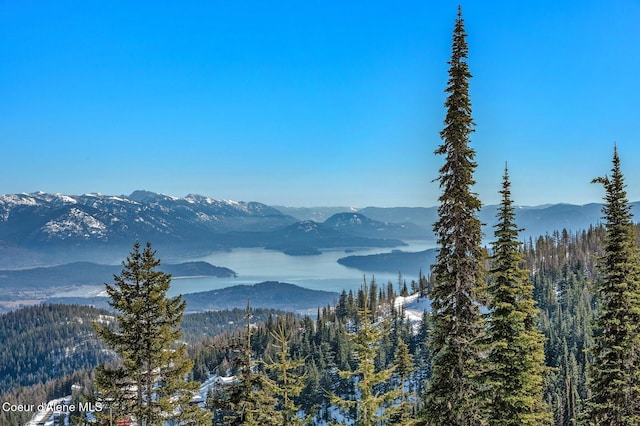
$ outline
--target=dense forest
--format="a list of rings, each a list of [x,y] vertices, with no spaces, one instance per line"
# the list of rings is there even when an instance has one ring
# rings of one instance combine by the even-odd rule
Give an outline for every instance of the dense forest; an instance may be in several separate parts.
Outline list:
[[[91,323],[113,359],[94,370],[81,370],[56,381],[12,390],[3,400],[18,401],[22,398],[48,398],[73,393],[72,397],[108,406],[110,412],[77,413],[74,424],[132,419],[139,425],[179,424],[218,425],[422,425],[426,426],[640,425],[640,267],[639,228],[633,222],[616,147],[611,174],[593,180],[604,187],[603,224],[573,234],[563,229],[525,242],[520,241],[507,165],[504,170],[501,197],[489,248],[482,244],[479,195],[474,192],[475,152],[469,145],[474,126],[468,90],[471,75],[466,59],[469,51],[460,7],[454,29],[442,143],[434,153],[445,158],[437,179],[442,191],[434,231],[437,237],[436,256],[425,275],[417,270],[417,278],[409,283],[400,274],[397,283],[365,281],[358,291],[343,291],[335,303],[319,308],[315,319],[270,310],[262,322],[248,303],[246,310],[233,311],[236,330],[223,332],[197,316],[189,334],[182,330],[186,302],[181,296],[167,297],[171,276],[155,269],[160,265],[149,242],[143,250],[137,242],[113,283],[106,285],[114,322],[98,315]],[[28,369],[27,379],[43,381],[42,367],[28,358],[37,349],[53,369],[69,368],[59,361],[73,352],[63,335],[57,349],[43,349],[36,338],[18,340],[10,329],[1,329],[21,359],[4,374],[22,378],[22,369]],[[84,338],[81,322],[63,308],[42,307],[42,314],[56,323],[68,328]],[[424,297],[430,304],[417,316],[408,314]],[[38,326],[39,316],[21,312],[32,328]],[[25,419],[5,411],[3,421],[14,423]],[[10,327],[20,328],[14,317],[6,317]],[[202,396],[203,382],[212,384]],[[22,384],[18,378],[3,386]],[[91,358],[85,368],[99,360]]]
[[[113,321],[113,316],[109,312],[85,306],[59,305],[39,305],[0,315],[0,339],[3,343],[3,349],[0,355],[0,377],[4,377],[0,384],[0,394],[15,387],[41,383],[53,378],[63,377],[76,371],[90,369],[109,359],[109,355],[103,352],[104,346],[98,339],[92,326],[92,321]]]
[[[534,297],[540,312],[540,328],[545,336],[545,364],[550,367],[543,395],[553,413],[556,425],[574,425],[588,395],[586,380],[586,349],[591,343],[591,331],[595,305],[592,286],[599,276],[595,261],[602,252],[602,243],[605,231],[603,226],[595,226],[576,234],[564,230],[526,241],[522,250],[534,289]],[[364,306],[365,295],[362,289],[356,292],[343,292],[335,305],[322,307],[316,319],[275,311],[251,309],[251,353],[254,360],[273,360],[275,348],[271,334],[283,322],[289,335],[291,359],[304,360],[304,366],[299,367],[304,386],[295,401],[305,412],[316,413],[319,419],[331,417],[329,390],[345,398],[354,392],[353,385],[338,375],[337,371],[352,371],[358,367],[353,350],[354,343],[349,335],[357,326],[358,308]],[[395,283],[368,283],[367,300],[378,319],[387,318],[390,328],[379,343],[376,364],[380,370],[393,365],[399,340],[405,342],[412,360],[405,391],[412,405],[411,412],[419,410],[425,381],[430,373],[429,351],[426,346],[428,323],[412,323],[403,317],[402,310],[394,308],[392,300],[398,296],[426,289],[431,277],[408,281],[401,276]],[[188,351],[194,362],[192,378],[203,382],[210,374],[233,375],[237,368],[234,350],[246,340],[246,308],[227,311],[186,315],[184,321],[185,339],[191,342]],[[17,330],[30,329],[27,334],[34,334],[30,322],[48,324],[51,319],[58,326],[46,325],[43,330],[60,329],[49,334],[53,336],[63,333],[69,319],[78,318],[85,309],[93,320],[101,313],[88,307],[57,305],[23,309],[1,316],[2,329],[15,336]],[[28,387],[15,388],[2,394],[2,401],[43,401],[71,394],[71,384],[78,384],[87,389],[91,387],[93,373],[74,365],[76,373]],[[39,343],[50,345],[43,352],[49,353],[66,347],[64,340],[39,338]],[[12,351],[22,345],[14,343],[3,346],[6,359],[18,360],[26,358]],[[18,424],[31,418],[28,414],[15,421],[10,413],[1,413],[0,424]],[[18,377],[13,373],[3,374],[2,386],[12,387],[7,379]],[[217,332],[231,322],[235,328]],[[8,335],[1,338],[3,342],[10,342]],[[215,408],[216,395],[209,403]],[[89,330],[91,319],[86,318]]]
[[[430,356],[426,343],[429,331],[428,312],[423,313],[425,321],[414,324],[404,317],[402,310],[394,307],[393,300],[403,292],[420,291],[420,287],[429,287],[430,277],[407,284],[402,278],[398,283],[378,284],[374,281],[369,283],[367,291],[343,292],[337,304],[321,309],[316,320],[288,315],[283,318],[272,316],[264,323],[255,325],[251,339],[251,356],[257,360],[266,360],[275,357],[271,336],[282,320],[290,333],[290,354],[293,359],[305,360],[303,388],[296,401],[305,412],[313,411],[319,419],[330,420],[331,394],[335,393],[344,398],[356,398],[352,382],[340,378],[338,371],[350,371],[355,375],[358,368],[358,361],[354,354],[353,331],[358,329],[358,309],[363,309],[366,300],[376,320],[388,322],[388,329],[377,344],[376,369],[383,370],[392,367],[396,361],[400,341],[406,343],[412,362],[408,374],[405,389],[411,403],[410,413],[421,410],[425,381],[430,375]],[[604,227],[598,226],[573,234],[563,230],[524,243],[522,251],[534,290],[534,298],[540,311],[539,326],[545,337],[544,353],[545,363],[549,368],[546,374],[544,397],[552,413],[555,425],[575,425],[589,394],[586,385],[586,350],[591,344],[591,329],[594,318],[595,298],[593,294],[593,283],[599,279],[595,258],[602,252]],[[210,338],[194,346],[189,352],[195,361],[194,377],[203,381],[206,372],[212,371],[223,376],[236,374],[231,348],[239,347],[246,338],[246,330],[232,334],[226,334]],[[390,388],[401,379],[397,375],[381,388]],[[214,400],[225,400],[218,394]]]
[[[45,401],[72,394],[72,384],[77,384],[77,389],[91,390],[93,381],[93,370],[101,363],[113,359],[113,353],[106,352],[104,343],[97,338],[92,322],[99,321],[105,323],[114,321],[113,312],[80,305],[44,304],[20,309],[0,316],[0,341],[4,343],[0,357],[0,400],[12,403],[28,403]],[[182,325],[184,340],[192,344],[200,343],[207,336],[234,332],[244,327],[245,309],[233,309],[185,315]],[[33,413],[14,413],[2,411],[0,415],[0,424],[19,424],[28,421]],[[270,316],[281,315],[281,311],[257,308],[252,311],[254,321],[261,323],[266,321]]]

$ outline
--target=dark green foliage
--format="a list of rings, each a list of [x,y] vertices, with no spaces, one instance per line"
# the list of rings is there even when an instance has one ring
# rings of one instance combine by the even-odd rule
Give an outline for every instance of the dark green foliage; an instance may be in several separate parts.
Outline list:
[[[600,249],[600,243],[603,233],[601,227],[583,231],[574,235],[565,230],[541,237],[534,242],[530,240],[526,245],[525,250],[526,265],[534,286],[534,297],[540,310],[540,328],[546,337],[545,352],[546,365],[551,369],[545,388],[545,400],[554,413],[554,424],[564,426],[575,425],[587,394],[585,372],[586,350],[591,338],[590,326],[593,317],[592,300],[588,282],[594,280],[596,276],[594,260]]]
[[[197,313],[185,314],[182,322],[183,340],[190,345],[196,345],[210,338],[226,333],[232,333],[244,329],[245,325],[246,310],[242,308],[235,308],[230,310],[210,311]],[[284,311],[274,309],[258,308],[252,308],[252,319],[254,323],[263,323],[271,316],[285,315]]]
[[[471,104],[468,94],[470,74],[466,60],[468,51],[462,14],[460,8],[454,30],[447,91],[445,126],[440,135],[443,142],[434,153],[446,156],[445,163],[439,170],[439,181],[442,193],[438,210],[439,219],[434,225],[434,230],[438,236],[438,251],[436,262],[432,267],[435,282],[429,293],[432,303],[432,330],[429,341],[432,354],[432,375],[426,391],[426,422],[433,425],[460,425],[477,424],[480,414],[476,399],[477,385],[473,379],[477,373],[479,353],[477,342],[483,331],[479,290],[483,285],[483,263],[485,255],[481,245],[481,224],[477,216],[481,203],[477,195],[470,190],[474,183],[473,174],[476,167],[474,150],[469,146],[469,137],[472,132]]]
[[[634,233],[629,203],[626,197],[625,185],[617,150],[614,148],[612,176],[594,179],[594,183],[601,183],[606,190],[605,203],[603,209],[606,232],[604,251],[598,266],[601,276],[597,283],[598,311],[594,333],[594,346],[590,348],[591,360],[589,364],[589,388],[593,394],[587,404],[587,418],[590,425],[640,425],[640,254]]]
[[[305,386],[305,382],[306,378],[303,370],[305,363],[304,359],[291,359],[290,347],[291,331],[284,320],[280,320],[276,329],[270,333],[273,340],[274,357],[267,366],[267,370],[273,373],[275,385],[273,388],[273,393],[278,399],[277,407],[281,413],[281,423],[274,420],[272,424],[280,424],[284,426],[292,425],[292,426],[304,424],[304,421],[298,416],[299,406],[296,402]]]
[[[428,345],[428,341],[430,322],[430,316],[428,311],[423,311],[422,320],[419,325],[416,335],[410,340],[410,353],[414,356],[415,370],[414,374],[416,391],[417,395],[423,395],[426,388],[427,379],[431,376],[431,354]]]
[[[189,404],[199,386],[197,382],[187,382],[185,378],[194,364],[186,357],[186,345],[178,343],[182,333],[180,327],[185,306],[180,296],[173,298],[167,297],[171,276],[156,269],[161,264],[148,242],[143,252],[137,242],[123,265],[122,274],[114,276],[114,285],[106,284],[111,306],[116,310],[116,329],[95,322],[96,333],[118,354],[119,362],[116,366],[101,366],[97,371],[96,384],[102,400],[118,418],[133,418],[140,425],[157,425],[173,418],[185,424],[206,424],[208,415],[198,407]]]
[[[545,358],[551,372],[545,387],[545,400],[553,410],[556,425],[574,425],[588,395],[585,376],[585,347],[589,346],[593,301],[587,283],[599,280],[594,262],[600,254],[605,228],[595,227],[575,234],[562,231],[531,240],[524,246],[524,255],[534,288],[535,300],[541,311],[540,327],[546,337]],[[306,413],[328,420],[328,391],[346,398],[353,398],[354,388],[352,381],[337,376],[336,369],[353,372],[358,367],[349,333],[356,330],[356,298],[352,292],[347,292],[346,298],[341,298],[349,313],[338,317],[338,309],[320,308],[318,319],[300,318],[281,312],[257,309],[252,311],[251,346],[255,365],[262,374],[263,364],[254,360],[277,358],[271,333],[276,332],[281,321],[285,322],[287,331],[291,332],[289,346],[292,359],[305,359],[307,373],[301,394],[292,400]],[[430,373],[430,354],[426,342],[431,324],[427,312],[415,336],[409,331],[400,309],[393,309],[391,305],[394,296],[388,289],[396,289],[397,283],[382,286],[386,290],[376,295],[378,318],[389,318],[391,326],[388,333],[382,337],[374,363],[377,369],[385,369],[395,362],[400,339],[406,342],[416,366],[410,382],[416,389],[407,388],[405,395],[409,407],[400,412],[412,414],[416,408],[416,395],[422,395],[422,387]],[[244,342],[243,334],[230,329],[225,333],[190,346],[189,357],[195,361],[193,375],[204,381],[210,371],[223,375],[236,374],[235,357],[227,348],[238,342]],[[185,320],[182,325],[190,331],[192,341],[212,330],[217,330],[220,323],[245,330],[246,310],[216,313],[211,312],[194,315],[190,326]],[[19,389],[0,397],[4,401],[46,400],[69,394],[69,385],[47,384],[46,397],[42,385]],[[15,329],[30,335],[30,326],[20,330],[22,320],[12,320],[9,332]],[[381,387],[387,390],[398,386],[400,372],[396,368],[393,380]],[[5,424],[20,424],[27,420],[7,414]],[[25,317],[25,326],[37,318],[48,318],[48,314]],[[55,328],[44,324],[43,329],[56,336]],[[277,382],[277,374],[267,372],[272,381]],[[401,424],[397,416],[386,424]],[[11,318],[22,318],[23,313],[16,311]],[[66,320],[54,320],[63,328]],[[223,404],[224,394],[215,394]],[[273,406],[277,411],[280,407],[274,399]],[[51,340],[53,347],[64,347]],[[76,316],[71,309],[67,316]],[[364,291],[360,302],[365,303]]]
[[[266,374],[262,368],[262,364],[255,360],[252,341],[261,339],[260,333],[253,339],[252,318],[250,305],[248,303],[245,316],[246,322],[246,327],[240,340],[224,348],[228,355],[235,373],[235,382],[226,389],[220,389],[215,399],[208,401],[209,407],[213,409],[215,413],[214,424],[255,426],[273,423],[278,416],[275,407],[277,401],[273,394],[276,385]]]
[[[248,401],[244,411],[256,412],[252,406],[256,403],[263,407],[257,411],[273,414],[270,424],[279,424],[287,418],[294,424],[299,421],[285,412],[285,400],[289,399],[289,407],[299,407],[305,415],[302,424],[309,424],[308,416],[327,421],[331,421],[329,393],[347,400],[354,399],[359,368],[366,365],[376,373],[390,369],[396,361],[396,348],[401,340],[406,341],[410,359],[415,348],[421,347],[412,334],[408,323],[402,319],[401,312],[392,308],[392,302],[396,295],[390,283],[391,293],[384,291],[375,293],[375,301],[378,307],[378,318],[386,318],[386,332],[371,339],[375,342],[368,357],[369,362],[361,364],[356,355],[356,332],[364,327],[378,328],[372,321],[372,315],[352,314],[357,311],[357,303],[351,291],[339,299],[335,308],[325,307],[318,310],[319,316],[315,321],[308,317],[299,318],[290,314],[275,313],[262,324],[254,324],[241,332],[221,335],[197,345],[193,354],[198,363],[204,362],[208,369],[224,376],[234,376],[238,379],[237,386],[218,388],[209,402],[216,413],[216,424],[233,424],[243,421],[237,414],[241,401]],[[373,386],[376,395],[388,394],[398,396],[389,406],[388,415],[394,417],[383,424],[409,424],[406,416],[394,413],[400,404],[410,417],[415,411],[416,396],[409,380],[405,375],[405,403],[401,405],[400,375],[396,374]],[[284,376],[292,377],[294,372],[302,377],[293,381],[288,396],[284,397]],[[253,367],[250,380],[246,380],[247,341],[250,346],[250,356]],[[367,306],[373,294],[369,288],[360,291],[362,306]],[[288,354],[284,363],[281,334],[284,329]],[[413,365],[408,366],[405,356],[402,371],[414,370]],[[348,308],[346,314],[339,315],[341,304]],[[348,408],[346,415],[356,417],[355,405],[352,413]],[[251,389],[244,385],[254,379]],[[303,385],[299,395],[295,395],[299,385]],[[344,371],[344,379],[339,376],[338,371]],[[290,371],[285,375],[283,365]],[[264,395],[277,397],[269,399]],[[299,365],[303,359],[305,366]]]
[[[86,306],[42,304],[0,315],[0,340],[2,347],[0,354],[0,393],[7,391],[16,386],[28,386],[64,376],[80,370],[93,368],[111,357],[103,351],[105,346],[96,336],[91,323],[98,318],[107,319],[111,314],[105,311]]]
[[[78,371],[90,370],[105,362],[114,358],[114,353],[105,351],[106,346],[97,336],[91,322],[96,321],[106,324],[115,322],[115,316],[113,312],[82,305],[43,304],[24,308],[0,315],[0,340],[2,347],[0,354],[0,392],[6,392],[18,386],[28,386],[63,377]],[[243,328],[244,309],[229,310],[185,315],[182,325],[184,340],[195,347],[188,352],[195,353],[198,345],[204,338]],[[198,358],[194,371],[194,380],[201,381],[206,380],[206,370],[211,370],[218,365],[221,359]],[[269,315],[284,314],[283,312],[270,309],[254,309],[253,314],[255,322],[264,322]],[[55,398],[66,396],[58,393]]]
[[[574,235],[562,230],[526,243],[524,253],[527,267],[531,272],[536,302],[542,311],[540,325],[547,339],[545,354],[547,365],[553,368],[545,389],[545,399],[553,409],[556,425],[573,425],[586,397],[584,348],[589,342],[592,299],[586,282],[595,280],[594,254],[599,254],[604,230],[598,226]],[[301,318],[281,312],[257,309],[252,311],[251,348],[255,360],[277,358],[271,333],[276,332],[281,321],[285,321],[286,329],[291,332],[289,346],[292,359],[305,359],[307,373],[301,394],[292,400],[307,413],[327,420],[329,400],[325,394],[330,391],[346,398],[353,397],[354,388],[348,379],[340,379],[335,373],[336,369],[354,371],[358,364],[353,358],[353,344],[347,332],[355,331],[355,321],[356,299],[351,292],[347,292],[345,305],[350,309],[346,316],[338,318],[338,309],[321,308],[319,319]],[[415,365],[410,383],[417,389],[407,387],[405,395],[409,407],[401,410],[401,414],[413,414],[416,407],[416,395],[422,395],[422,387],[430,372],[430,353],[426,345],[430,325],[429,316],[425,311],[423,323],[416,327],[416,335],[411,334],[400,309],[394,309],[390,306],[395,295],[386,290],[376,297],[379,308],[379,318],[388,317],[391,326],[388,333],[382,337],[375,360],[376,368],[388,368],[396,359],[395,355],[400,339],[406,342]],[[194,315],[190,325],[183,323],[193,337],[205,335],[208,329],[217,330],[220,323],[244,330],[239,334],[230,329],[225,333],[193,345],[189,351],[189,357],[195,361],[193,376],[198,375],[198,380],[205,380],[210,371],[223,375],[235,374],[235,356],[227,348],[244,341],[246,310],[211,312]],[[61,387],[52,387],[47,399],[67,395],[68,391]],[[400,372],[396,368],[393,380],[382,387],[389,389],[398,386]],[[397,416],[386,424],[400,424]],[[275,382],[279,377],[271,372],[268,376]],[[397,284],[388,284],[382,287],[395,289]],[[225,394],[216,394],[224,404]],[[263,364],[254,361],[260,372]],[[15,400],[16,396],[3,398],[7,400]],[[39,401],[44,397],[32,397]],[[276,411],[279,405],[274,401]],[[11,421],[5,424],[19,424]]]
[[[533,299],[533,286],[524,267],[524,257],[520,249],[521,244],[517,239],[519,231],[515,223],[515,215],[510,193],[510,182],[505,168],[502,190],[502,201],[498,211],[498,223],[495,227],[496,241],[492,243],[493,249],[491,260],[490,281],[487,289],[489,298],[487,318],[487,333],[486,340],[488,351],[482,376],[483,390],[486,396],[486,416],[490,426],[518,426],[551,424],[551,415],[543,401],[544,351],[544,338],[538,327],[538,312]]]
[[[364,306],[358,312],[359,321],[357,330],[349,335],[354,347],[353,356],[358,364],[355,370],[340,370],[340,376],[345,379],[355,380],[358,398],[342,397],[334,393],[331,398],[331,402],[341,408],[346,417],[352,417],[356,425],[363,426],[371,426],[385,424],[397,411],[400,406],[392,404],[400,395],[400,389],[392,389],[388,391],[381,386],[390,381],[394,370],[394,365],[387,368],[376,368],[376,359],[380,354],[379,348],[384,337],[388,332],[388,323],[376,324],[372,322],[371,315],[369,311],[369,301],[365,300]],[[376,295],[375,291],[371,291],[374,286],[369,287],[369,292],[365,284],[363,294]]]
[[[407,390],[410,386],[409,380],[412,373],[415,369],[413,357],[409,351],[409,348],[402,338],[399,338],[397,344],[394,356],[394,375],[397,380],[397,384],[400,395],[400,402],[394,412],[390,417],[390,424],[399,425],[408,425],[413,424],[414,414],[414,407],[408,399]]]

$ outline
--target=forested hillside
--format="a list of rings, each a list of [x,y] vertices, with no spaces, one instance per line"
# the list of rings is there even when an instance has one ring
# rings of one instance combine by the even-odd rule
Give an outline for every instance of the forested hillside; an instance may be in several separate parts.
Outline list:
[[[468,44],[460,5],[454,27],[445,103],[446,114],[435,154],[444,158],[437,180],[441,192],[433,229],[436,249],[423,253],[410,283],[400,273],[396,283],[366,278],[358,291],[343,291],[335,302],[311,296],[321,306],[314,317],[279,311],[253,309],[248,300],[246,309],[184,317],[189,303],[202,307],[200,296],[169,296],[171,276],[158,268],[161,263],[149,241],[144,248],[137,242],[106,290],[110,311],[61,305],[41,305],[0,316],[0,339],[6,347],[0,359],[1,424],[21,424],[33,414],[22,406],[72,394],[72,401],[92,401],[94,406],[69,415],[59,410],[56,424],[216,425],[493,426],[595,425],[600,426],[640,426],[640,226],[635,226],[615,145],[611,173],[591,181],[604,187],[603,224],[578,231],[561,230],[522,242],[511,192],[510,172],[505,161],[500,204],[490,222],[492,233],[483,231],[482,202],[475,190],[476,151],[470,144],[475,127],[469,94]],[[84,196],[77,199],[45,196],[64,206],[59,215],[10,241],[44,242],[79,241],[94,236],[103,244],[110,238],[123,242],[136,233],[116,220],[117,229],[109,231],[81,201],[98,199],[123,207],[116,210],[135,220],[144,210],[142,200],[152,199],[150,222],[162,224],[157,235],[165,246],[179,240],[168,219],[176,216],[191,226],[184,242],[197,235],[226,247],[262,246],[294,255],[317,254],[320,247],[396,246],[398,241],[363,236],[384,229],[405,235],[403,229],[356,215],[337,215],[322,225],[311,221],[295,222],[263,205],[220,202],[192,195],[180,201],[147,193],[134,193],[130,199]],[[294,309],[292,284],[264,283],[252,287],[252,300],[276,298]],[[5,205],[40,208],[35,196],[6,197]],[[86,225],[72,236],[60,231],[72,221]],[[163,207],[177,202],[187,214],[180,216]],[[234,213],[219,223],[216,215],[220,208]],[[205,205],[209,215],[198,214],[190,204]],[[237,225],[255,224],[258,229],[244,233]],[[355,226],[362,236],[341,233]],[[222,290],[207,295],[224,299]],[[381,263],[379,255],[365,260]]]
[[[109,359],[109,355],[103,352],[104,345],[98,340],[92,326],[93,321],[113,321],[113,317],[106,311],[84,306],[62,305],[39,305],[0,315],[0,339],[3,343],[3,348],[0,354],[0,392],[4,392],[14,387],[42,383],[50,379],[67,375],[79,370],[90,369]]]
[[[114,317],[112,312],[87,306],[75,305],[52,305],[44,304],[17,310],[0,316],[0,340],[3,344],[3,349],[0,354],[0,394],[17,386],[26,386],[65,376],[79,370],[91,369],[114,356],[105,351],[105,345],[97,339],[92,323],[113,323]],[[205,336],[212,336],[242,328],[244,324],[245,311],[241,309],[186,314],[182,326],[185,340],[190,343],[200,342]],[[275,315],[279,311],[267,309],[255,309],[253,315],[256,322],[265,321],[269,315]]]
[[[540,329],[545,335],[545,363],[549,368],[545,379],[544,398],[548,404],[557,425],[573,425],[584,406],[584,401],[588,394],[586,386],[586,349],[591,340],[591,326],[594,316],[593,282],[598,279],[595,259],[602,249],[603,227],[594,227],[573,235],[565,230],[527,241],[522,250],[534,289],[535,301],[540,310]],[[429,352],[425,345],[430,324],[422,322],[412,324],[404,317],[401,308],[394,308],[392,301],[402,292],[404,282],[379,284],[369,283],[366,296],[362,289],[354,294],[344,292],[336,306],[321,309],[317,320],[287,316],[283,321],[290,335],[290,356],[294,359],[305,360],[305,366],[299,368],[300,375],[305,372],[302,391],[295,401],[307,412],[324,419],[329,419],[332,413],[330,396],[332,392],[344,398],[355,398],[354,382],[338,376],[338,371],[350,371],[355,377],[360,367],[354,348],[353,333],[358,327],[358,309],[362,309],[366,300],[375,315],[371,317],[377,322],[388,324],[388,330],[376,344],[377,351],[375,366],[378,371],[390,368],[396,363],[400,339],[407,344],[412,363],[405,387],[411,405],[410,412],[418,412],[421,408],[425,380],[430,374]],[[237,373],[232,349],[241,346],[247,334],[242,331],[237,334],[216,336],[195,346],[191,352],[196,362],[195,377],[202,380],[208,370],[224,376]],[[281,319],[272,315],[265,324],[254,326],[251,339],[252,358],[256,360],[274,359],[274,348],[270,343],[270,336],[276,329]],[[377,389],[392,389],[400,380],[397,375]],[[421,287],[416,283],[406,285],[406,289]]]
[[[265,323],[251,326],[240,332],[213,337],[194,347],[190,352],[195,362],[194,378],[202,380],[209,371],[222,376],[238,376],[241,381],[233,385],[216,387],[207,402],[209,408],[213,410],[219,424],[224,424],[223,417],[237,416],[237,406],[244,403],[247,410],[270,410],[276,414],[282,407],[283,401],[281,397],[269,402],[269,392],[277,392],[267,385],[254,386],[242,392],[242,380],[250,365],[252,374],[263,377],[255,382],[279,384],[282,380],[282,355],[294,366],[289,373],[299,388],[297,394],[290,395],[293,405],[317,421],[333,419],[337,412],[332,398],[354,399],[356,390],[352,378],[362,373],[367,363],[362,361],[355,337],[364,324],[375,324],[372,329],[384,323],[386,332],[368,343],[373,350],[373,356],[367,359],[371,362],[372,372],[389,369],[395,362],[400,342],[406,342],[413,359],[403,376],[389,373],[389,379],[376,384],[376,393],[386,393],[404,384],[407,397],[415,403],[421,387],[419,377],[424,377],[427,366],[427,356],[423,342],[426,336],[424,327],[404,319],[402,308],[396,309],[392,303],[397,294],[392,283],[380,287],[374,280],[357,292],[343,292],[337,305],[322,308],[316,321],[308,317],[301,318],[291,315],[269,317]],[[280,333],[287,336],[286,352],[282,353],[282,346],[277,344]],[[354,415],[357,410],[355,406],[340,415],[347,418]],[[366,305],[367,317],[358,314]]]
[[[114,321],[113,312],[88,306],[51,304],[43,304],[17,310],[0,316],[0,340],[2,347],[0,354],[0,400],[12,403],[38,403],[71,394],[71,384],[79,384],[84,391],[92,390],[93,369],[101,363],[114,358],[113,354],[105,350],[105,345],[97,337],[92,325],[94,321],[105,323]],[[233,332],[244,326],[245,311],[241,309],[186,314],[182,324],[185,341],[195,345],[207,336]],[[0,412],[0,424],[16,424],[31,417],[28,413],[12,413]],[[253,314],[255,322],[264,322],[269,316],[278,315],[279,311],[267,309],[254,309]]]
[[[354,395],[353,383],[338,375],[338,371],[357,372],[359,367],[351,334],[358,326],[358,309],[363,307],[365,299],[377,322],[386,321],[389,330],[377,344],[376,368],[382,370],[394,365],[400,340],[407,344],[408,352],[412,360],[404,389],[413,412],[420,410],[422,402],[420,396],[430,369],[429,352],[425,346],[429,323],[410,323],[392,302],[398,295],[420,289],[419,282],[408,283],[401,277],[397,283],[368,283],[367,292],[343,292],[335,306],[327,306],[319,310],[317,320],[261,309],[252,310],[252,326],[251,349],[252,359],[266,361],[275,359],[278,354],[271,335],[283,323],[289,336],[290,358],[305,361],[297,370],[302,378],[302,391],[294,400],[307,413],[328,420],[332,415],[330,392],[345,398]],[[571,425],[583,408],[588,393],[586,385],[586,349],[591,341],[591,325],[594,315],[593,283],[599,279],[595,261],[602,249],[603,227],[594,227],[575,234],[562,231],[526,241],[523,252],[534,288],[534,296],[540,311],[540,328],[545,336],[545,363],[549,368],[544,394],[554,416],[556,425]],[[68,394],[72,383],[91,385],[90,369],[99,363],[100,351],[86,352],[101,346],[88,336],[93,333],[91,322],[97,318],[109,319],[110,313],[88,307],[57,305],[43,305],[19,310],[2,316],[3,363],[2,386],[5,391],[19,383],[43,383],[2,395],[5,400],[39,400]],[[203,382],[212,373],[223,376],[238,373],[237,350],[246,338],[246,309],[186,315],[183,325],[185,339],[190,342],[189,355],[195,362],[193,378]],[[67,377],[44,385],[49,376],[44,371]],[[391,389],[400,379],[397,375],[379,389]],[[267,371],[263,364],[258,364],[258,371]],[[214,406],[220,395],[208,402]],[[277,379],[277,373],[270,372],[272,379]],[[421,286],[429,284],[426,277]],[[40,358],[42,365],[33,364]],[[79,359],[80,363],[68,364]]]
[[[596,267],[596,256],[601,253],[604,227],[593,227],[577,234],[570,234],[566,231],[556,232],[527,243],[525,249],[526,261],[534,287],[534,296],[540,311],[540,327],[546,337],[545,348],[545,364],[550,367],[545,392],[545,398],[553,412],[556,425],[569,425],[574,424],[583,407],[583,401],[588,395],[586,384],[586,350],[591,343],[591,329],[594,316],[595,299],[593,295],[593,284],[598,278]]]

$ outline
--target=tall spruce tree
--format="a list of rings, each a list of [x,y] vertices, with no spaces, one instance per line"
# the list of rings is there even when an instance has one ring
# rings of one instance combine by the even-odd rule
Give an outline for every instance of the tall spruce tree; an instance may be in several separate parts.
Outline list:
[[[481,223],[477,216],[481,203],[477,195],[470,190],[474,184],[473,173],[476,167],[475,152],[469,145],[474,123],[471,116],[471,105],[468,92],[471,75],[466,61],[468,50],[461,8],[459,8],[454,30],[447,91],[445,127],[440,134],[443,142],[434,153],[446,156],[445,163],[440,170],[439,184],[443,191],[439,199],[439,219],[434,225],[439,247],[436,262],[431,268],[435,279],[429,295],[432,301],[432,330],[429,343],[432,356],[432,376],[427,387],[425,402],[426,423],[433,425],[474,425],[480,422],[480,412],[475,398],[477,387],[473,379],[476,374],[480,348],[476,343],[483,330],[479,291],[483,284],[484,268],[483,263],[485,255],[481,245]]]
[[[599,260],[598,269],[602,276],[597,284],[597,296],[598,312],[594,332],[594,345],[591,349],[590,365],[588,371],[588,383],[592,396],[587,402],[587,422],[594,425],[640,425],[640,253],[635,237],[630,208],[625,189],[624,178],[620,168],[620,159],[614,146],[612,176],[593,179],[593,183],[602,183],[606,192],[603,210],[606,230],[604,253]]]
[[[161,264],[149,242],[142,251],[139,243],[135,243],[132,251],[123,264],[121,275],[114,276],[114,284],[106,284],[106,291],[110,298],[109,305],[116,310],[116,329],[99,323],[93,323],[97,333],[119,356],[120,365],[115,368],[102,366],[97,370],[96,381],[97,387],[102,396],[102,402],[108,406],[101,414],[112,420],[120,418],[130,418],[142,426],[159,425],[171,420],[184,424],[202,425],[211,423],[211,414],[189,403],[199,388],[198,382],[187,382],[186,378],[194,364],[186,357],[186,345],[178,343],[182,335],[181,324],[186,302],[179,296],[172,298],[167,297],[171,276],[155,269]]]
[[[502,199],[497,215],[498,223],[495,227],[495,240],[492,244],[493,251],[491,259],[490,282],[488,286],[487,342],[488,352],[482,379],[487,397],[487,418],[490,426],[517,426],[551,424],[551,415],[543,401],[544,374],[545,368],[544,337],[538,328],[538,312],[533,297],[533,286],[524,265],[524,256],[521,250],[511,197],[508,170],[505,168],[501,193]]]

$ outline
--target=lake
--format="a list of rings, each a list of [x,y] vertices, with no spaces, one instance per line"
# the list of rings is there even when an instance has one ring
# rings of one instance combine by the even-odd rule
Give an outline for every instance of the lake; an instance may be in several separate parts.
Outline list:
[[[357,290],[363,283],[365,273],[368,282],[374,274],[378,284],[386,284],[389,280],[397,286],[398,274],[372,273],[346,267],[337,263],[337,259],[350,255],[366,255],[387,252],[391,249],[363,249],[347,253],[343,250],[324,250],[321,255],[309,256],[291,256],[275,251],[271,251],[258,248],[243,248],[225,252],[216,252],[203,257],[188,259],[190,261],[205,261],[217,266],[228,267],[237,273],[238,277],[218,278],[208,277],[174,278],[168,295],[200,292],[243,284],[253,284],[265,281],[279,281],[298,285],[310,289],[340,292],[344,289]],[[435,246],[434,241],[410,241],[408,246],[397,247],[400,250],[410,252],[422,251]],[[408,284],[413,280],[417,280],[419,271],[403,271],[403,276]],[[425,262],[423,272],[429,271],[429,265]]]

